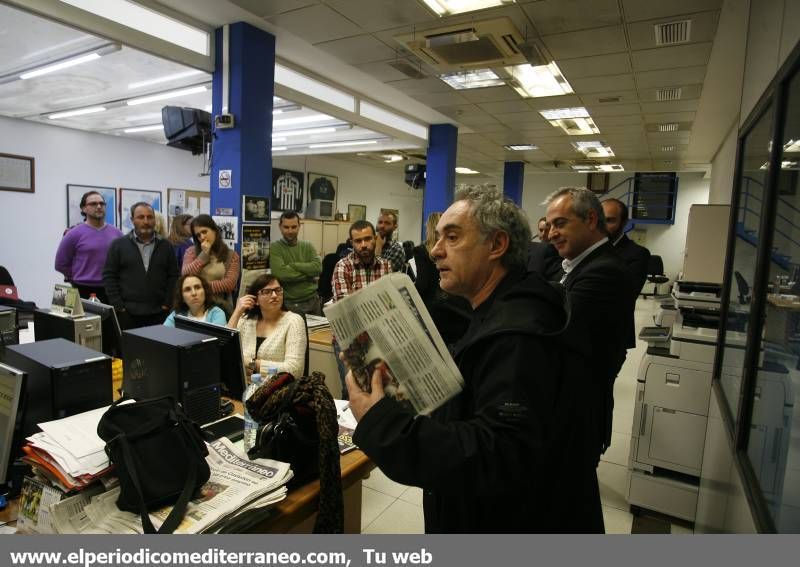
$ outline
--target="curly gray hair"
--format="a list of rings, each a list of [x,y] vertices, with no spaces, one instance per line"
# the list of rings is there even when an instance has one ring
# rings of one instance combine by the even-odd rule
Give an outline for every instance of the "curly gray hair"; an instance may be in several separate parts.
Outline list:
[[[502,264],[509,269],[518,269],[523,268],[527,265],[528,246],[531,239],[531,229],[526,215],[522,209],[509,199],[504,197],[501,191],[494,185],[463,185],[458,187],[455,197],[455,201],[467,201],[470,205],[471,214],[476,221],[483,236],[488,239],[495,231],[502,231],[509,235],[509,243],[508,250],[501,260]]]
[[[583,187],[562,187],[547,196],[541,204],[547,206],[557,199],[568,194],[572,197],[572,209],[576,216],[585,221],[590,210],[594,210],[597,215],[598,221],[597,227],[600,232],[607,233],[606,221],[604,212],[600,201],[594,193],[588,189]]]

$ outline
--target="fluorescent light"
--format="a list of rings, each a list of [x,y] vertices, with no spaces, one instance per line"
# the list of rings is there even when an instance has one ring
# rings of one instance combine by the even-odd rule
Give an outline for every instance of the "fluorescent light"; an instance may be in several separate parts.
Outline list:
[[[575,107],[571,108],[563,108],[546,110],[540,111],[541,116],[548,120],[555,120],[569,118],[585,118],[590,116],[587,110],[583,107]]]
[[[362,100],[360,104],[359,114],[364,117],[370,119],[398,130],[426,140],[428,139],[428,127],[403,117],[390,111],[366,101]]]
[[[337,131],[337,128],[333,127],[323,127],[319,128],[312,128],[282,131],[273,131],[273,141],[278,137],[282,137],[282,138],[298,136],[319,134],[332,133]]]
[[[101,57],[98,53],[95,52],[71,58],[55,63],[43,66],[37,69],[20,74],[19,78],[24,80],[40,76],[46,74],[64,69],[91,61],[98,59]]]
[[[272,149],[272,151],[282,151],[287,149],[287,147],[285,146],[274,146],[270,149]]]
[[[283,142],[287,141],[287,138],[285,137],[276,137],[274,136],[271,138],[272,142]]]
[[[594,166],[590,165],[573,165],[570,167],[574,170],[579,171],[589,171],[594,170]]]
[[[610,146],[600,141],[579,141],[572,144],[576,150],[591,158],[601,158],[612,157],[615,155]]]
[[[49,119],[57,119],[77,116],[96,113],[106,111],[106,107],[100,106],[93,106],[80,109],[62,112],[55,113],[48,116]]]
[[[274,82],[322,101],[351,112],[355,112],[355,97],[343,91],[330,86],[320,81],[309,77],[282,65],[275,63]]]
[[[524,97],[535,97],[556,96],[573,93],[574,91],[563,75],[554,61],[547,65],[533,66],[529,64],[508,67],[504,68],[513,78],[509,84],[519,94]]]
[[[784,146],[784,152],[789,153],[795,153],[800,152],[800,140],[796,141],[791,138]]]
[[[144,120],[151,121],[157,119],[161,119],[162,115],[160,112],[149,113],[125,117],[125,121],[130,122],[135,122]]]
[[[481,172],[477,171],[471,169],[467,167],[455,167],[455,172],[459,174],[467,174],[465,175],[477,174]]]
[[[159,130],[163,130],[163,124],[157,124],[153,125],[150,125],[125,129],[122,131],[125,133],[134,133],[152,131]]]
[[[597,171],[605,172],[620,171],[624,171],[624,167],[619,164],[600,164],[595,166]]]
[[[519,144],[515,145],[504,145],[505,149],[513,151],[526,151],[537,150],[538,146],[531,144]]]
[[[316,114],[314,115],[291,118],[279,119],[273,121],[273,127],[320,122],[334,119],[333,117],[323,114]]]
[[[60,0],[63,2],[124,26],[206,56],[210,55],[210,34],[203,30],[199,29],[127,0]]]
[[[181,89],[169,91],[147,96],[126,100],[127,105],[131,106],[143,104],[156,101],[204,92],[208,89],[204,84],[197,86]]]
[[[312,149],[333,147],[354,146],[366,145],[373,144],[377,144],[379,140],[364,140],[360,141],[349,141],[314,144],[307,146]]]
[[[594,123],[587,110],[583,107],[553,109],[540,111],[540,113],[545,119],[549,120],[552,126],[560,128],[570,135],[589,135],[599,133],[599,130]]]
[[[128,85],[128,89],[137,89],[139,88],[181,79],[204,73],[202,70],[193,69],[191,70],[142,81],[131,83]]]
[[[423,0],[426,5],[439,16],[456,14],[474,11],[503,5],[512,3],[516,0]]]
[[[381,157],[383,157],[385,162],[388,163],[393,163],[398,161],[402,161],[404,158],[403,156],[395,154],[386,154]]]
[[[495,72],[488,68],[482,69],[469,70],[439,75],[439,78],[453,88],[459,90],[497,86],[505,85],[505,80],[501,79]]]

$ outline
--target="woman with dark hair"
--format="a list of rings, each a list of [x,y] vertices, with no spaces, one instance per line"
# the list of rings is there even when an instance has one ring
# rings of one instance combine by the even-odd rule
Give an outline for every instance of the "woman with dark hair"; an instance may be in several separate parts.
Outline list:
[[[210,285],[202,276],[184,275],[178,279],[176,284],[172,311],[163,324],[171,327],[175,327],[175,315],[181,315],[194,319],[225,326],[226,318],[224,311],[213,304]]]
[[[303,375],[307,340],[305,325],[302,317],[287,310],[283,304],[283,289],[279,281],[274,276],[267,274],[255,279],[247,289],[247,294],[239,298],[235,309],[228,323],[228,327],[239,329],[243,358],[249,372],[267,373],[270,368],[275,368],[279,372],[288,372],[297,377]]]
[[[180,214],[173,217],[172,220],[168,239],[174,248],[178,265],[179,271],[181,270],[184,257],[186,251],[193,243],[190,225],[192,219],[192,215],[186,214]]]
[[[236,289],[240,271],[240,265],[239,255],[228,247],[220,236],[220,230],[210,215],[202,214],[193,219],[190,226],[194,244],[186,250],[183,261],[182,275],[202,275],[210,284],[213,295],[213,301],[222,307],[226,313],[231,313],[233,309],[232,292]]]

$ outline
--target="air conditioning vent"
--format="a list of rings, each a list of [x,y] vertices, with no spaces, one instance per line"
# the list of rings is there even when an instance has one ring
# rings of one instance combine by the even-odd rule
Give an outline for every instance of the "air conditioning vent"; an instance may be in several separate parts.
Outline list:
[[[613,103],[620,102],[621,98],[622,97],[616,96],[612,97],[602,97],[598,99],[598,102],[603,103]]]
[[[417,79],[421,79],[427,77],[427,75],[421,71],[419,64],[416,65],[404,59],[402,59],[387,63],[401,73],[410,78]]]
[[[523,64],[527,62],[526,55],[520,50],[519,45],[524,43],[521,35],[509,18],[498,18],[489,20],[471,22],[467,25],[461,24],[395,36],[395,40],[426,63],[432,66],[440,73],[469,69]]]
[[[683,20],[681,21],[671,22],[654,25],[655,37],[656,46],[665,46],[686,43],[690,41],[691,24],[691,20]]]
[[[674,87],[670,88],[664,88],[656,90],[656,97],[657,101],[671,101],[680,100],[682,93],[682,89],[679,87]]]
[[[666,123],[664,124],[659,124],[659,132],[674,132],[678,131],[679,127],[679,123]]]

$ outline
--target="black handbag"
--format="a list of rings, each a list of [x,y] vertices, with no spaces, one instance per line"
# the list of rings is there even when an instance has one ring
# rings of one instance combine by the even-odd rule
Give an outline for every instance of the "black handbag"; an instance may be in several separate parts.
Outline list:
[[[169,396],[120,405],[124,398],[114,403],[101,418],[96,432],[106,443],[105,450],[116,469],[120,485],[120,493],[116,503],[119,509],[140,514],[145,534],[172,533],[183,519],[189,501],[193,495],[210,478],[210,469],[205,459],[208,451],[198,426],[186,416],[180,406]],[[147,512],[173,503],[174,507],[157,532]]]

